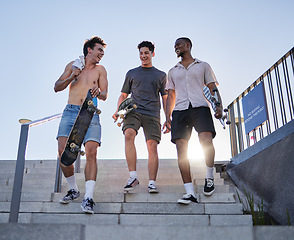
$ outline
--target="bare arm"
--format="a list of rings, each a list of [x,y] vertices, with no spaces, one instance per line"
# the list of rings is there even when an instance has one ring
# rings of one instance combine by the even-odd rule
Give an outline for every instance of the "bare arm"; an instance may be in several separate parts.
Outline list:
[[[166,102],[166,121],[163,126],[163,131],[166,127],[166,130],[163,132],[166,133],[170,132],[171,128],[171,118],[172,112],[175,106],[175,90],[171,89],[169,89],[168,92],[168,94]]]
[[[91,92],[93,96],[93,97],[97,97],[100,101],[101,100],[105,101],[107,99],[108,95],[108,86],[107,73],[104,67],[100,65],[99,68],[99,77],[98,84],[99,88],[95,87],[92,88]]]
[[[56,92],[62,91],[74,80],[78,77],[82,70],[78,69],[73,70],[72,67],[73,62],[70,62],[65,68],[64,72],[63,73],[60,77],[55,83],[54,90]]]
[[[219,103],[216,107],[217,111],[215,114],[215,117],[218,119],[222,117],[223,108],[222,103],[221,97],[219,92],[218,90],[214,92],[213,90],[218,88],[217,87],[216,85],[214,82],[210,83],[206,86],[209,88],[210,92],[213,96],[215,93],[217,96],[217,98]]]
[[[119,106],[122,102],[123,101],[127,98],[129,94],[125,93],[122,92],[118,100],[117,109],[115,113],[113,114],[112,118],[116,121],[118,117],[117,114]]]
[[[163,95],[162,98],[162,103],[164,112],[166,115],[166,109],[167,99],[168,95]]]

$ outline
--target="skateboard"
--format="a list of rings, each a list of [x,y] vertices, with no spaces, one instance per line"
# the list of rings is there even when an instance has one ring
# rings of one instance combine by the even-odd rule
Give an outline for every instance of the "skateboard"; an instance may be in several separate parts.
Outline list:
[[[122,124],[127,114],[134,109],[138,108],[137,107],[137,106],[134,102],[133,98],[129,97],[131,98],[127,98],[123,101],[121,103],[119,106],[118,111],[116,115],[118,118],[122,119],[121,122],[119,122],[116,124],[120,127]]]
[[[216,107],[220,105],[217,94],[218,90],[217,88],[213,89],[214,94],[212,94],[207,86],[204,86],[203,88],[203,92],[206,99],[209,101],[214,112],[216,112]],[[226,124],[230,124],[231,122],[227,120],[227,115],[228,109],[224,109],[222,115],[222,116],[219,120],[223,127],[224,130],[226,128]]]
[[[69,166],[73,163],[74,163],[77,158],[78,154],[84,155],[86,153],[85,152],[81,150],[81,146],[95,112],[98,114],[102,113],[101,112],[95,105],[93,102],[93,98],[89,90],[86,98],[83,103],[72,128],[66,144],[65,149],[61,157],[61,164],[65,166]]]

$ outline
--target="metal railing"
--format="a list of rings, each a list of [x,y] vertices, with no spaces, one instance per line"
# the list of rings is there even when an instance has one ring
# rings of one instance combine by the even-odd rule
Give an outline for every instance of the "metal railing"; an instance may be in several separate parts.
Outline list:
[[[18,218],[21,196],[24,170],[25,162],[26,149],[28,137],[29,129],[31,127],[45,123],[52,120],[60,118],[63,114],[56,114],[39,120],[33,121],[29,121],[21,125],[21,129],[19,143],[18,152],[15,171],[13,188],[11,202],[9,218],[9,222],[12,223],[16,223],[18,222]],[[57,182],[61,185],[61,172],[59,166],[59,161],[57,161],[57,165],[56,178],[55,182]],[[56,183],[55,186],[57,185]]]
[[[232,157],[236,156],[236,155],[257,142],[292,120],[293,120],[294,110],[293,100],[294,80],[294,48],[292,48],[271,67],[254,82],[228,106],[228,117],[231,122],[230,129],[231,153]],[[242,109],[242,99],[262,81],[264,85],[265,99],[268,111],[268,120],[260,125],[252,131],[246,134],[244,122],[244,115]]]

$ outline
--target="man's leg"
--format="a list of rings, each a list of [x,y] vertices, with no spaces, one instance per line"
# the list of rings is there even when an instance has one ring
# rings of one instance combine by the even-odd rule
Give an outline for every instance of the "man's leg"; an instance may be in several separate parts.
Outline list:
[[[149,192],[152,193],[158,193],[158,191],[155,186],[156,176],[157,178],[158,166],[158,154],[157,150],[158,142],[155,140],[150,140],[147,140],[148,158],[148,163],[149,181],[149,186],[148,184]]]
[[[183,180],[186,193],[183,197],[178,200],[178,203],[183,204],[188,204],[192,201],[193,202],[197,202],[197,200],[194,191],[190,169],[190,165],[189,160],[187,155],[188,145],[188,141],[185,139],[177,139],[176,142],[177,151],[178,155],[178,164],[181,174]]]
[[[136,162],[137,158],[135,144],[136,131],[135,130],[131,128],[127,128],[124,132],[125,138],[125,154],[128,166],[130,177],[127,182],[126,186],[124,188],[125,191],[129,191],[134,189],[133,188],[139,184],[137,177],[136,166]]]
[[[125,153],[128,166],[129,172],[134,171],[136,171],[136,161],[137,157],[136,152],[135,143],[134,143],[136,135],[136,131],[134,129],[130,128],[129,128],[124,131],[125,136]]]
[[[93,180],[91,181],[96,181],[97,175],[97,150],[99,146],[99,143],[92,141],[87,141],[85,145],[86,159],[85,172],[85,179],[86,181]]]
[[[158,155],[157,148],[158,144],[156,140],[147,140],[148,158],[148,166],[149,176],[149,180],[153,180],[156,181],[157,174],[158,170]]]
[[[77,198],[80,196],[80,193],[77,186],[75,177],[74,172],[74,168],[73,164],[67,167],[60,164],[60,166],[65,177],[69,188],[69,192],[68,190],[67,195],[60,200],[61,203],[68,203]],[[58,156],[60,161],[60,159],[62,154],[65,148],[68,137],[59,137],[58,140]]]
[[[178,164],[184,184],[192,182],[190,170],[190,165],[187,154],[188,146],[188,141],[184,139],[177,139],[176,141],[176,145],[178,157]]]
[[[85,143],[86,159],[86,164],[84,174],[85,172],[85,192],[84,199],[81,206],[84,212],[93,214],[94,212],[93,207],[94,203],[93,198],[94,191],[97,175],[97,150],[99,146],[99,143],[93,141],[89,141]]]
[[[199,140],[201,145],[203,149],[206,165],[206,173],[205,184],[203,193],[209,196],[213,194],[214,190],[214,175],[213,177],[214,166],[215,150],[212,139],[212,133],[210,132],[201,132],[199,135]]]
[[[214,167],[214,163],[215,151],[212,140],[212,136],[211,132],[203,132],[199,134],[199,140],[201,145],[203,149],[206,165],[207,167],[212,168]]]

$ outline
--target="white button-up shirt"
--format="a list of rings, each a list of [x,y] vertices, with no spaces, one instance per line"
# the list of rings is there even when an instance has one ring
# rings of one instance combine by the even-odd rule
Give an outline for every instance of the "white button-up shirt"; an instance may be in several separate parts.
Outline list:
[[[203,87],[208,84],[214,82],[218,84],[215,76],[212,69],[208,63],[199,60],[195,58],[195,61],[189,65],[187,69],[179,62],[174,67],[169,70],[168,75],[168,79],[166,87],[166,90],[172,89],[175,90],[176,101],[174,110],[183,110],[188,109],[190,102],[193,108],[203,106],[208,107],[208,103],[206,99],[203,94]]]

